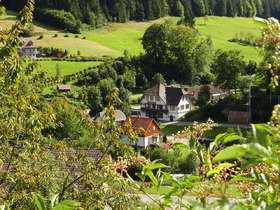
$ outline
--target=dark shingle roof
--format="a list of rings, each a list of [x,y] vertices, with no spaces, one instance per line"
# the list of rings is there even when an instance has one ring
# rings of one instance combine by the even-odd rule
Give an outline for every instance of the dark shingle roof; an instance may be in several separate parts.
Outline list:
[[[176,106],[179,104],[181,99],[183,95],[187,95],[187,93],[183,88],[179,87],[175,87],[169,86],[170,87],[166,87],[166,96],[167,102],[165,102],[169,105]]]

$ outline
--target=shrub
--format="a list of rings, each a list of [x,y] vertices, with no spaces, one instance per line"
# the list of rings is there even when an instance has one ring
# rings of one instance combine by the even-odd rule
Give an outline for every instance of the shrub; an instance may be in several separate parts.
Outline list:
[[[54,37],[58,37],[58,34],[54,34]]]
[[[74,38],[79,38],[78,34],[77,36],[76,34]]]
[[[38,39],[43,39],[44,36],[42,35],[40,35]]]
[[[189,154],[186,158],[181,158],[177,160],[177,164],[176,169],[177,167],[177,172],[185,174],[195,174],[197,168],[200,167],[200,161],[197,156],[193,154]]]
[[[67,34],[65,34],[64,37],[69,37],[69,35]]]

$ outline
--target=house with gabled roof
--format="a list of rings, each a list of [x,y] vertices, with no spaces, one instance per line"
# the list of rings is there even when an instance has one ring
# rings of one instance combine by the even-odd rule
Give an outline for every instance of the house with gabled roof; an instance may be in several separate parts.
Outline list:
[[[39,50],[38,52],[39,47],[36,44],[36,39],[32,38],[21,38],[20,48],[18,50],[18,54],[23,58],[28,57],[32,59],[36,59],[37,58],[37,54],[39,54]]]
[[[209,87],[210,96],[210,100],[211,99],[217,100],[222,99],[226,96],[229,95],[229,91],[226,91],[217,86],[214,86],[212,83],[210,84],[205,85]],[[193,95],[193,99],[196,100],[198,99],[198,95],[202,86],[201,84],[201,86],[197,86],[189,87],[187,91]]]
[[[158,84],[145,92],[142,97],[141,102],[140,113],[139,111],[141,117],[148,117],[153,118],[157,120],[168,121],[178,120],[179,118],[183,116],[192,109],[192,101],[191,94],[187,90],[178,85],[173,85],[167,86],[162,84]]]
[[[135,142],[131,142],[129,138],[127,136],[123,136],[122,139],[124,142],[132,146],[136,146],[142,148],[147,148],[150,144],[155,143],[159,143],[161,134],[160,129],[161,131],[160,127],[156,121],[152,118],[147,118],[138,116],[136,117],[128,117],[124,123],[124,124],[129,123],[131,123],[132,128],[136,135],[138,135],[138,140]]]

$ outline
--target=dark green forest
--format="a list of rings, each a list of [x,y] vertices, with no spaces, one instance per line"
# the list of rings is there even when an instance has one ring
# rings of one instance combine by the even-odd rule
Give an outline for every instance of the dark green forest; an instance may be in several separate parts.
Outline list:
[[[92,29],[100,27],[107,22],[126,22],[130,20],[143,21],[157,19],[168,15],[175,16],[194,16],[196,17],[208,15],[236,17],[234,16],[247,17],[251,17],[256,16],[266,18],[271,17],[280,18],[280,4],[279,0],[37,0],[34,14],[36,19],[69,31],[79,33],[82,23],[88,24]],[[16,10],[20,10],[27,1],[9,0],[3,0],[2,4],[10,9]]]

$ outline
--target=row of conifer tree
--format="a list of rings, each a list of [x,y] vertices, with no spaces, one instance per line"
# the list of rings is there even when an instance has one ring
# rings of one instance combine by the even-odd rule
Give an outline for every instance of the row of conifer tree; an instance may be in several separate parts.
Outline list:
[[[236,17],[234,16],[245,17],[252,17],[256,16],[266,18],[271,17],[280,18],[280,0],[36,0],[35,8],[37,9],[37,14],[36,18],[44,22],[55,25],[55,21],[50,22],[49,19],[50,13],[45,10],[52,10],[51,13],[57,15],[56,19],[68,19],[69,22],[72,23],[71,27],[79,28],[82,22],[89,25],[93,28],[97,28],[108,22],[126,22],[130,20],[141,21],[157,19],[168,15],[175,16],[196,16],[196,17],[208,15],[223,16]],[[3,5],[11,9],[20,10],[26,2],[25,1],[11,0],[1,0]],[[41,17],[45,15],[49,17],[47,18]],[[59,25],[60,28],[65,27]]]

